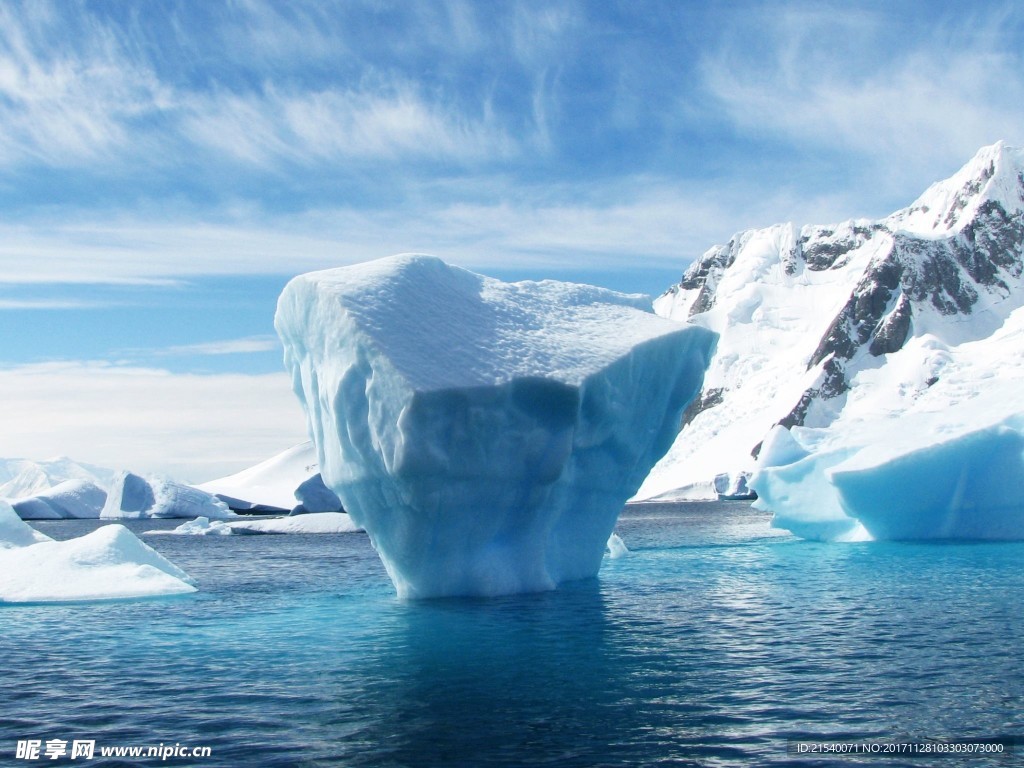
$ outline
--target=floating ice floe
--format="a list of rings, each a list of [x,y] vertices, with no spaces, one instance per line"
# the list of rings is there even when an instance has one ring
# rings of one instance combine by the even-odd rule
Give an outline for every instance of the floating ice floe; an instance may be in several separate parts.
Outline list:
[[[164,558],[121,525],[107,525],[79,538],[63,541],[56,541],[36,531],[21,520],[10,505],[0,501],[0,602],[14,603],[120,599],[189,593],[197,590],[188,574]]]
[[[617,559],[629,554],[629,550],[620,536],[613,532],[609,538],[606,546],[610,559]]]
[[[320,457],[322,477],[357,523],[365,527],[400,596],[491,595],[551,589],[562,582],[596,575],[619,512],[675,438],[683,410],[698,390],[717,337],[713,332],[659,318],[650,311],[649,299],[592,287],[547,281],[506,284],[420,255],[405,255],[294,278],[280,297],[275,324]]]

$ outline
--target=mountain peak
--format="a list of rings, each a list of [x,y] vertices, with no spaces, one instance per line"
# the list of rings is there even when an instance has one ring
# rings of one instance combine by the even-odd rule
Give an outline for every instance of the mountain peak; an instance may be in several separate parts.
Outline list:
[[[933,184],[909,207],[895,212],[885,220],[890,228],[906,231],[924,237],[944,237],[957,232],[974,219],[984,203],[997,203],[1007,215],[1024,211],[1024,150],[1008,146],[1003,140],[991,145],[982,147],[975,156],[950,178]]]

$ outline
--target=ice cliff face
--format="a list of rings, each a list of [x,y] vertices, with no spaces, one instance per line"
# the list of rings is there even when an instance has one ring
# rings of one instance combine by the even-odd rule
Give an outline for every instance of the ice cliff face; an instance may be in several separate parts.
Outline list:
[[[401,256],[294,278],[280,297],[275,324],[285,346],[285,361],[305,409],[323,478],[358,524],[365,527],[401,596],[490,595],[550,589],[562,582],[596,575],[619,511],[674,439],[681,413],[698,389],[716,338],[711,332],[666,321],[643,309],[643,299],[585,286],[551,282],[506,284],[421,256]]]
[[[903,408],[939,380],[938,359],[963,344],[989,338],[1024,301],[1024,152],[999,144],[984,148],[952,178],[931,186],[914,204],[879,221],[853,220],[834,226],[780,226],[737,233],[728,244],[710,249],[687,270],[680,283],[655,301],[658,314],[691,321],[722,334],[701,394],[683,417],[680,438],[647,480],[637,497],[714,495],[715,475],[736,480],[750,472],[765,437],[773,426],[823,429],[841,417],[853,402],[874,402],[878,408]],[[881,404],[889,386],[901,387],[902,405]],[[933,353],[919,355],[922,341]],[[877,375],[879,369],[891,370],[892,376]]]

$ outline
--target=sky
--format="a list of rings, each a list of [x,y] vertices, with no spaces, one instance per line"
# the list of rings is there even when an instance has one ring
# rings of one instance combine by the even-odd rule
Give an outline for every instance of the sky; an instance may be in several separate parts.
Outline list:
[[[283,368],[272,324],[277,295],[289,278],[300,273],[417,250],[501,279],[566,279],[656,295],[672,284],[695,257],[743,229],[790,221],[801,224],[881,217],[912,202],[929,184],[952,174],[984,144],[1024,144],[1024,12],[1018,3],[823,2],[380,0],[3,1],[0,11],[0,457],[48,458],[56,456],[198,482],[244,468],[306,439],[304,419]]]

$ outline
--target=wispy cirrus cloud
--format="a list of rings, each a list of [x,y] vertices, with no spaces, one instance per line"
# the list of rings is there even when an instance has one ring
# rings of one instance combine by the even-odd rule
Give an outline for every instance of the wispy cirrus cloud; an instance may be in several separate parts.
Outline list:
[[[711,192],[699,184],[681,184],[655,177],[640,177],[593,189],[586,198],[549,186],[541,193],[524,187],[515,196],[483,185],[473,194],[437,187],[438,202],[409,211],[326,207],[292,214],[275,214],[255,208],[224,214],[219,220],[199,224],[183,213],[180,221],[170,218],[123,217],[105,224],[71,221],[48,227],[0,227],[0,284],[90,283],[180,285],[194,277],[224,275],[285,275],[349,264],[408,251],[430,252],[472,269],[553,269],[635,267],[681,269],[686,262],[740,229],[791,220],[811,222],[839,220],[861,212],[840,192],[823,196],[802,196],[797,189],[780,186],[768,193],[744,183],[724,182]]]
[[[94,12],[84,4],[40,2],[0,8],[0,166],[94,167],[109,175],[151,167],[167,175],[180,165],[193,171],[227,163],[266,170],[282,163],[305,166],[362,161],[386,162],[411,159],[480,161],[507,158],[521,149],[521,125],[514,134],[490,108],[485,90],[475,94],[440,81],[431,85],[416,79],[416,68],[396,66],[385,57],[376,65],[365,60],[367,52],[351,51],[345,43],[347,15],[358,6],[327,13],[313,4],[290,4],[287,14],[276,4],[248,2],[213,17],[208,30],[193,31],[209,50],[245,51],[247,71],[236,63],[216,79],[197,78],[189,59],[155,44],[160,36],[143,37],[142,25]],[[175,29],[174,18],[150,7],[151,23]],[[410,48],[412,30],[397,30]]]
[[[414,159],[441,160],[495,160],[515,154],[518,142],[486,115],[471,117],[446,104],[427,101],[412,84],[392,81],[375,88],[289,92],[270,86],[254,93],[195,97],[181,120],[181,133],[198,146],[258,167],[275,166],[282,161],[299,165],[313,165],[324,162]]]
[[[74,29],[61,30],[64,9],[45,2],[0,6],[0,148],[0,165],[16,166],[34,163],[74,167],[90,163],[109,162],[140,136],[135,124],[173,107],[173,93],[161,83],[147,63],[136,60],[127,53],[114,30],[72,12]],[[62,45],[53,45],[55,37],[62,40]]]
[[[979,147],[1003,138],[1015,143],[1024,139],[1024,57],[1015,37],[1007,31],[1021,25],[1021,15],[1011,6],[989,6],[975,15],[965,9],[943,22],[933,12],[896,22],[889,13],[853,6],[797,6],[784,9],[765,9],[736,19],[722,36],[722,44],[705,54],[700,68],[706,89],[736,127],[749,136],[780,139],[816,151],[851,152],[873,174],[889,183],[898,179],[917,187],[941,177],[972,156]]]
[[[276,337],[267,335],[259,335],[233,339],[220,340],[184,345],[176,345],[157,351],[158,355],[176,356],[187,355],[200,355],[204,356],[217,355],[247,354],[281,350],[281,345]]]
[[[20,299],[0,298],[0,311],[49,310],[82,310],[107,308],[113,305],[112,302],[106,302],[72,299]]]

